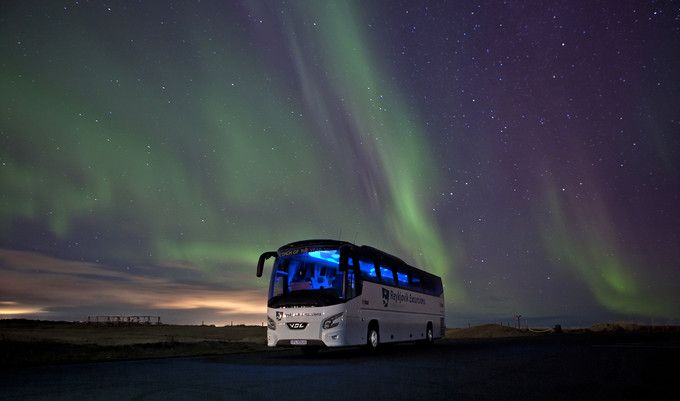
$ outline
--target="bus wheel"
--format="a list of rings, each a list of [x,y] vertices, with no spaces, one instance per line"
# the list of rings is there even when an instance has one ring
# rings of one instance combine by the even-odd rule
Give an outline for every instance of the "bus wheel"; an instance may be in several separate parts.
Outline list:
[[[429,345],[433,344],[434,342],[433,330],[432,325],[431,323],[428,323],[426,331],[426,343]]]
[[[367,345],[370,350],[373,351],[377,350],[379,346],[379,332],[377,326],[378,325],[371,325],[368,330],[367,339]]]

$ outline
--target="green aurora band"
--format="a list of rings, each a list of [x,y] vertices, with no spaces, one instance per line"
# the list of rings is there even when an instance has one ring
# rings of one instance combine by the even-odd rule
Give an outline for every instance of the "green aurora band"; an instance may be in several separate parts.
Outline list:
[[[447,298],[459,301],[463,295],[453,279],[454,257],[447,249],[431,216],[427,188],[437,181],[425,134],[408,111],[397,90],[376,78],[382,74],[369,58],[370,51],[347,5],[309,3],[324,30],[319,44],[323,49],[321,63],[329,69],[328,84],[345,105],[350,133],[335,129],[330,139],[303,112],[313,104],[298,104],[295,84],[272,79],[276,65],[268,65],[237,39],[243,33],[234,28],[208,27],[185,48],[198,54],[194,64],[179,67],[160,50],[145,57],[115,54],[99,44],[102,38],[84,36],[72,31],[59,32],[62,46],[41,43],[41,54],[6,61],[0,79],[0,111],[6,137],[0,174],[4,187],[0,215],[4,237],[21,218],[36,222],[45,221],[55,237],[69,239],[86,227],[97,226],[96,246],[82,248],[82,258],[123,261],[134,264],[161,264],[184,260],[211,272],[228,268],[241,285],[253,286],[256,281],[248,276],[259,253],[290,241],[311,237],[359,234],[359,242],[383,247],[434,272],[447,276]],[[361,182],[363,172],[355,166],[370,159],[372,174],[388,183],[383,190],[377,182],[374,193],[366,193]],[[19,28],[8,25],[3,29],[5,35]],[[46,71],[40,62],[45,58],[52,62]],[[138,64],[125,64],[124,58],[138,59]],[[155,65],[146,60],[155,58],[163,61]],[[54,27],[43,27],[46,36]],[[351,146],[358,138],[361,148]]]
[[[545,206],[550,215],[538,215],[536,222],[507,223],[476,231],[466,226],[466,242],[457,237],[456,223],[467,224],[472,218],[455,216],[454,207],[436,216],[440,193],[453,184],[444,178],[444,166],[463,171],[467,162],[496,157],[491,141],[459,150],[485,153],[465,160],[443,160],[441,132],[429,132],[417,104],[397,83],[389,56],[362,16],[367,5],[361,2],[319,1],[295,2],[275,8],[257,1],[244,1],[217,18],[206,18],[209,9],[187,4],[174,23],[148,30],[139,20],[106,14],[96,27],[87,14],[74,12],[66,24],[42,18],[27,30],[20,3],[6,11],[0,33],[3,58],[0,64],[0,183],[0,234],[4,244],[61,258],[100,263],[110,269],[133,265],[158,268],[155,274],[164,275],[163,267],[189,266],[232,289],[263,289],[267,280],[256,280],[254,267],[259,254],[295,240],[324,237],[344,239],[381,248],[444,278],[449,311],[477,313],[484,307],[501,308],[486,315],[507,316],[511,308],[534,308],[535,295],[511,280],[534,280],[550,262],[563,268],[564,276],[584,283],[597,303],[610,312],[677,318],[678,294],[650,293],[642,270],[617,241],[616,228],[603,201],[582,208],[561,198],[555,182],[542,186],[544,204],[528,206],[533,213]],[[489,192],[470,188],[474,195],[499,197],[477,210],[461,202],[463,213],[477,213],[488,205],[503,205],[504,195],[488,181]],[[461,280],[490,274],[511,279],[493,279],[495,288]],[[496,256],[496,243],[483,236],[499,227],[508,227]],[[15,245],[14,236],[28,232],[39,237],[34,243]],[[474,260],[473,256],[494,254],[495,271]],[[662,160],[667,170],[678,177],[670,149]],[[534,259],[513,256],[533,247],[541,248]],[[251,15],[273,16],[274,21],[245,20],[244,8]],[[63,12],[61,4],[46,4],[44,15]],[[658,139],[661,151],[666,140]]]
[[[557,265],[567,268],[586,284],[598,302],[610,310],[630,314],[657,317],[667,317],[675,315],[672,306],[661,301],[658,295],[643,291],[641,284],[645,278],[636,278],[633,269],[622,260],[626,252],[617,245],[614,234],[615,230],[604,207],[595,200],[591,204],[592,213],[582,213],[577,216],[569,216],[558,192],[553,186],[546,186],[545,197],[550,216],[542,230],[543,243],[549,255],[557,261]]]
[[[386,75],[379,70],[370,55],[376,53],[366,45],[371,42],[366,35],[362,35],[362,29],[355,16],[359,11],[352,10],[348,3],[330,2],[326,3],[315,3],[311,10],[305,7],[310,16],[307,21],[317,17],[320,22],[318,49],[331,49],[322,60],[331,87],[349,116],[349,124],[367,159],[378,157],[378,162],[374,165],[375,175],[386,178],[387,188],[381,191],[379,186],[375,185],[374,199],[378,206],[374,213],[385,212],[385,231],[394,235],[400,248],[406,250],[418,265],[427,267],[437,273],[447,277],[447,298],[462,302],[463,294],[462,289],[454,278],[455,262],[462,247],[456,244],[447,249],[429,212],[431,200],[427,198],[429,191],[439,181],[433,161],[436,160],[430,151],[426,131],[416,123],[417,118],[409,113],[402,96],[396,88],[390,87],[386,79],[377,78]],[[323,99],[316,97],[311,100],[315,103],[323,103]],[[298,57],[297,65],[303,64],[303,57]],[[342,153],[351,154],[352,149],[344,149]],[[327,116],[331,112],[325,110],[321,116]],[[289,38],[295,38],[294,32],[288,34]],[[315,93],[321,92],[319,82]],[[308,88],[314,84],[308,82],[304,85]]]

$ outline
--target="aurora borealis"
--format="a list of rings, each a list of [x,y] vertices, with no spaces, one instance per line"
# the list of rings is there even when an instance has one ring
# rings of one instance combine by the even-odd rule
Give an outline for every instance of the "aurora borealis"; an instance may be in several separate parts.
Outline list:
[[[379,247],[444,278],[448,325],[506,321],[518,312],[536,324],[585,325],[604,320],[680,322],[680,52],[679,6],[637,2],[573,3],[468,2],[327,1],[251,1],[225,2],[10,2],[0,4],[0,314],[45,319],[82,319],[89,314],[161,314],[165,322],[260,322],[264,317],[267,280],[254,278],[257,257],[286,243],[309,238],[338,238]]]

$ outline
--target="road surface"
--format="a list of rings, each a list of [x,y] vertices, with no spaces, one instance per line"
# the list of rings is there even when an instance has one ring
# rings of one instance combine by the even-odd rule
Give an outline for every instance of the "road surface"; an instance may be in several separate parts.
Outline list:
[[[680,351],[677,341],[619,341],[577,340],[555,336],[555,338],[440,342],[429,349],[407,344],[389,347],[377,355],[367,355],[361,350],[325,351],[314,357],[303,356],[296,350],[277,351],[207,357],[108,362],[11,369],[5,369],[0,376],[0,400],[193,400],[371,400],[375,401],[412,400],[599,400],[664,399],[663,394],[680,394],[677,373]]]

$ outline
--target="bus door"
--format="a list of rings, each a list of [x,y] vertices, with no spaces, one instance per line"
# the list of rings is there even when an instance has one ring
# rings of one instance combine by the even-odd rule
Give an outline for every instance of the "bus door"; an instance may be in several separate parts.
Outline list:
[[[346,309],[345,313],[346,331],[346,342],[353,344],[360,343],[362,330],[361,327],[361,291],[358,270],[355,265],[355,259],[349,256],[347,267],[345,274],[345,281]]]

